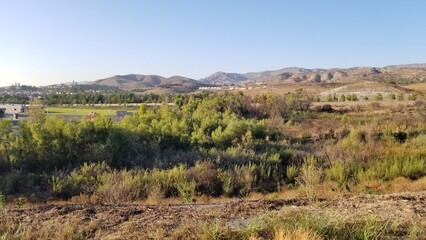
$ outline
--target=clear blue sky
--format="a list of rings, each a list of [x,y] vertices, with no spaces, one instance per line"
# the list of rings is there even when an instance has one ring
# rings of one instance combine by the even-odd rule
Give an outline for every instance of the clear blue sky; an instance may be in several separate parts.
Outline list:
[[[166,76],[181,75],[197,79],[208,75],[216,71],[241,72],[269,70],[292,66],[315,68],[366,66],[381,66],[393,64],[426,62],[426,0],[360,0],[354,1],[332,0],[291,0],[153,0],[149,1],[75,0],[64,1],[52,0],[3,0],[0,5],[0,86],[7,86],[18,81],[22,84],[43,85],[62,82],[94,80],[120,74],[138,73],[143,74],[156,74]]]

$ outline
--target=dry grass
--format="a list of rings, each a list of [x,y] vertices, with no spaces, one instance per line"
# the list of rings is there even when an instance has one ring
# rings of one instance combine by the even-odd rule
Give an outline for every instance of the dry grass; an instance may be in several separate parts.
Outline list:
[[[298,229],[291,231],[281,230],[277,230],[274,232],[273,239],[276,240],[321,240],[322,238],[312,231],[298,228],[300,229]]]
[[[227,197],[226,196],[216,197],[215,198],[206,196],[203,195],[195,198],[197,203],[219,203],[233,201],[237,200],[237,198]]]
[[[301,189],[283,189],[279,194],[279,198],[284,199],[294,198],[301,197],[303,193],[299,190]]]
[[[393,236],[417,237],[421,235],[425,225],[416,218],[411,219],[410,213],[406,213],[404,209],[414,212],[410,206],[422,206],[418,199],[406,204],[406,200],[388,196],[384,199],[381,197],[359,196],[359,198],[346,198],[324,202],[311,202],[309,206],[299,205],[302,201],[289,206],[284,206],[280,211],[272,211],[266,210],[272,202],[267,202],[258,201],[259,206],[252,203],[243,203],[213,206],[200,206],[196,210],[194,206],[174,206],[135,208],[131,206],[127,209],[123,206],[102,206],[82,208],[79,206],[71,212],[63,212],[70,208],[53,209],[43,212],[31,213],[21,216],[24,212],[15,209],[7,215],[0,211],[0,239],[85,239],[89,238],[104,239],[260,239],[354,239],[365,239],[360,236],[370,236],[366,239],[378,239],[382,237]],[[387,209],[394,209],[396,205],[401,208],[389,215]],[[247,215],[247,210],[254,207],[259,209]],[[188,211],[182,216],[173,212],[178,208],[177,212]],[[139,209],[143,213],[133,214],[134,209]],[[423,178],[422,181],[415,181],[415,185],[425,183]],[[400,178],[395,184],[404,182],[411,184]],[[24,220],[32,217],[37,216],[34,221]],[[86,214],[88,209],[95,214]],[[251,197],[262,197],[262,195],[254,195]]]
[[[71,203],[78,204],[98,204],[101,202],[98,196],[96,195],[92,195],[80,194],[80,195],[72,197],[70,200]]]
[[[178,198],[155,198],[149,197],[147,199],[140,201],[138,201],[136,202],[144,205],[165,205],[180,204],[182,203],[182,199]]]
[[[182,204],[182,199],[180,198],[162,198],[156,199],[152,198],[148,198],[146,199],[141,201],[137,201],[138,204],[147,205],[165,205]],[[195,203],[206,204],[219,203],[233,201],[237,200],[237,198],[225,197],[226,196],[216,197],[212,197],[204,195],[200,196],[197,196],[193,199],[195,199]],[[250,199],[265,199],[267,195],[262,194],[258,193],[252,193],[259,197],[259,198],[254,197],[252,198]],[[249,198],[244,198],[247,199]]]
[[[406,85],[405,88],[407,88],[415,90],[420,92],[424,94],[426,94],[426,83],[418,83],[414,84]]]
[[[78,224],[75,224],[71,221],[67,221],[64,223],[55,223],[43,224],[42,226],[24,225],[17,221],[15,221],[8,217],[7,217],[0,220],[0,239],[8,239],[12,240],[25,239],[59,239],[72,240],[85,239],[83,232],[79,229]]]
[[[421,178],[414,181],[403,177],[399,177],[389,182],[377,181],[365,181],[361,182],[356,185],[350,185],[350,192],[346,191],[347,190],[339,191],[335,181],[325,181],[312,187],[316,197],[329,199],[343,196],[344,195],[356,195],[364,192],[366,186],[380,186],[380,193],[388,194],[389,193],[414,192],[426,190],[426,177]],[[283,188],[278,192],[265,194],[257,192],[253,192],[244,198],[246,200],[271,199],[288,199],[297,198],[305,196],[305,191],[301,188]],[[100,202],[99,198],[95,195],[87,195],[81,194],[81,195],[73,197],[68,201],[51,201],[52,204],[60,205],[72,203],[75,204],[99,204]],[[147,199],[134,202],[134,203],[142,205],[160,205],[165,206],[183,203],[181,198],[160,198],[156,199],[152,198],[147,198]],[[203,204],[223,203],[238,200],[238,198],[232,198],[223,196],[219,197],[212,197],[204,195],[195,197],[196,203]],[[36,205],[33,204],[24,206],[29,207]]]
[[[361,193],[365,193],[366,186],[379,186],[380,190],[379,193],[385,194],[407,192],[416,192],[426,190],[426,177],[415,180],[411,180],[403,177],[398,177],[391,181],[385,182],[380,180],[372,181],[362,181],[355,185],[351,184],[349,185],[350,191],[344,190],[339,190],[337,187],[337,183],[333,181],[324,181],[312,187],[312,190],[316,197],[330,199],[339,198],[345,195],[356,195]],[[304,189],[299,187],[295,188],[288,188],[284,187],[278,192],[264,194],[257,192],[253,192],[244,198],[244,200],[275,199],[291,199],[306,196],[306,193]],[[57,205],[62,205],[71,203],[76,204],[100,204],[100,199],[95,195],[87,195],[81,194],[81,195],[73,197],[68,201],[51,201],[50,203]],[[181,204],[183,199],[179,198],[148,198],[144,200],[135,201],[134,203],[141,205],[158,205],[163,206]],[[239,200],[238,198],[224,197],[226,196],[214,197],[203,195],[195,197],[195,202],[201,204],[224,203]],[[24,208],[35,206],[38,204],[26,204]],[[7,207],[11,207],[10,203]]]
[[[398,177],[391,181],[391,182],[387,183],[383,191],[385,193],[390,193],[409,192],[413,192],[426,190],[426,177],[421,178],[413,181],[402,177]]]

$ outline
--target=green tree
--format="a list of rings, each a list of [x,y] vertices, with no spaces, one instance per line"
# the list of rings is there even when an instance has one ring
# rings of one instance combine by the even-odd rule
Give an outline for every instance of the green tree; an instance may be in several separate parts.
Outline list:
[[[35,123],[42,124],[44,123],[46,119],[46,115],[44,109],[42,100],[36,99],[30,103],[29,110],[28,109],[29,121],[31,123]]]
[[[144,103],[140,105],[138,112],[139,115],[143,115],[147,113],[147,105]]]

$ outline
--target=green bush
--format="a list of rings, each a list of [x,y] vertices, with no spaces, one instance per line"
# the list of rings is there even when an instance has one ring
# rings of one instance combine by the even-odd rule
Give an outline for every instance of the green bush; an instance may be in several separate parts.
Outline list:
[[[90,164],[84,163],[80,168],[73,171],[70,174],[65,180],[65,194],[73,196],[81,193],[85,194],[90,195],[94,194],[99,183],[99,178],[105,173],[111,172],[111,168],[104,162],[100,163],[94,163]]]
[[[375,101],[379,101],[383,100],[383,97],[381,93],[378,93],[374,95],[373,100]]]
[[[398,177],[403,177],[413,179],[417,179],[422,177],[426,175],[426,156],[422,155],[416,155],[400,155],[388,156],[381,159],[373,160],[368,161],[364,167],[359,168],[357,175],[358,175],[359,180],[390,180],[394,179]]]
[[[132,202],[139,199],[146,198],[147,194],[142,183],[142,172],[122,170],[121,171],[113,170],[114,171],[104,173],[99,176],[98,181],[96,188],[95,193],[99,197],[102,202],[109,204],[116,204],[121,203]]]
[[[358,101],[358,98],[356,94],[354,93],[353,93],[349,95],[348,94],[347,99],[349,101]]]
[[[287,181],[290,183],[294,183],[299,173],[299,168],[296,166],[287,166],[286,169],[286,173]]]
[[[186,181],[186,171],[185,166],[181,165],[174,168],[162,170],[156,169],[147,172],[144,176],[144,180],[146,183],[146,189],[149,198],[156,199],[166,198],[173,197],[179,197],[179,192],[176,186],[176,183],[180,183]]]
[[[198,195],[217,196],[215,197],[222,195],[222,187],[223,183],[218,176],[218,172],[216,168],[213,163],[209,162],[198,162],[195,166],[190,168],[186,171],[187,179],[192,180],[196,182],[196,191]]]
[[[179,194],[183,201],[183,203],[191,203],[195,202],[195,198],[196,186],[197,185],[195,181],[191,181],[183,180],[185,181],[180,181],[174,184]]]
[[[65,179],[62,177],[56,176],[52,176],[50,180],[49,181],[49,185],[50,183],[51,190],[55,196],[59,196],[64,193],[65,189],[66,191],[67,183],[67,179]]]
[[[335,162],[327,169],[326,170],[325,174],[327,179],[334,181],[337,183],[337,189],[341,191],[344,190],[350,190],[349,188],[349,184],[353,179],[353,175],[354,169],[356,165],[355,163],[347,164],[345,164],[341,162]]]
[[[416,101],[417,99],[417,94],[415,93],[411,94],[410,94],[408,98],[409,101]]]
[[[21,196],[17,198],[15,203],[18,207],[21,207],[25,205],[28,201],[29,200],[25,197]]]
[[[246,196],[252,192],[253,190],[255,179],[255,173],[256,165],[251,163],[250,164],[241,166],[235,166],[233,170],[234,180],[235,187],[238,192],[239,195],[243,197]]]
[[[219,179],[223,182],[222,186],[223,194],[228,197],[234,196],[233,195],[235,191],[235,182],[234,175],[231,170],[227,170],[225,171],[221,169],[218,170],[218,175]]]

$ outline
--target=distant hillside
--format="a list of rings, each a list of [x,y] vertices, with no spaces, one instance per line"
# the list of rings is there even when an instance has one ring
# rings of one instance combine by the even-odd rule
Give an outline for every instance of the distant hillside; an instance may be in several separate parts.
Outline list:
[[[204,78],[197,80],[181,76],[175,76],[168,78],[156,75],[141,75],[137,74],[119,75],[87,83],[89,85],[114,87],[124,90],[129,90],[167,92],[171,93],[178,92],[190,92],[198,89],[199,87],[213,85],[244,85],[256,83],[262,83],[270,85],[276,85],[306,83],[311,84],[328,83],[349,84],[366,81],[371,81],[389,83],[403,85],[426,82],[426,64],[407,64],[405,65],[393,65],[382,67],[364,67],[342,68],[320,69],[312,69],[292,67],[260,72],[237,73],[217,72]]]
[[[243,81],[248,80],[248,78],[242,74],[234,73],[217,72],[205,78],[199,80],[200,82],[213,85],[232,84],[238,83]]]
[[[117,87],[124,90],[150,90],[156,88],[169,88],[177,92],[187,92],[195,90],[202,86],[206,86],[205,85],[196,80],[180,76],[174,76],[167,78],[161,76],[155,75],[146,75],[131,74],[127,75],[118,75],[108,78],[98,80],[90,83],[95,85]]]
[[[426,81],[426,64],[410,64],[406,65],[397,65],[387,66],[382,68],[374,67],[335,68],[331,69],[310,69],[293,67],[270,71],[258,72],[251,72],[244,74],[219,72],[201,80],[203,83],[216,85],[227,84],[244,84],[258,82],[276,85],[291,83],[311,82],[314,83],[353,83],[361,81],[377,81],[400,84],[404,84],[416,83]]]
[[[251,72],[244,74],[244,76],[250,79],[265,78],[269,77],[274,76],[280,75],[286,73],[288,74],[303,73],[317,72],[322,70],[324,69],[309,69],[293,67],[288,67],[290,68],[284,68],[277,70],[268,71],[258,72]]]

